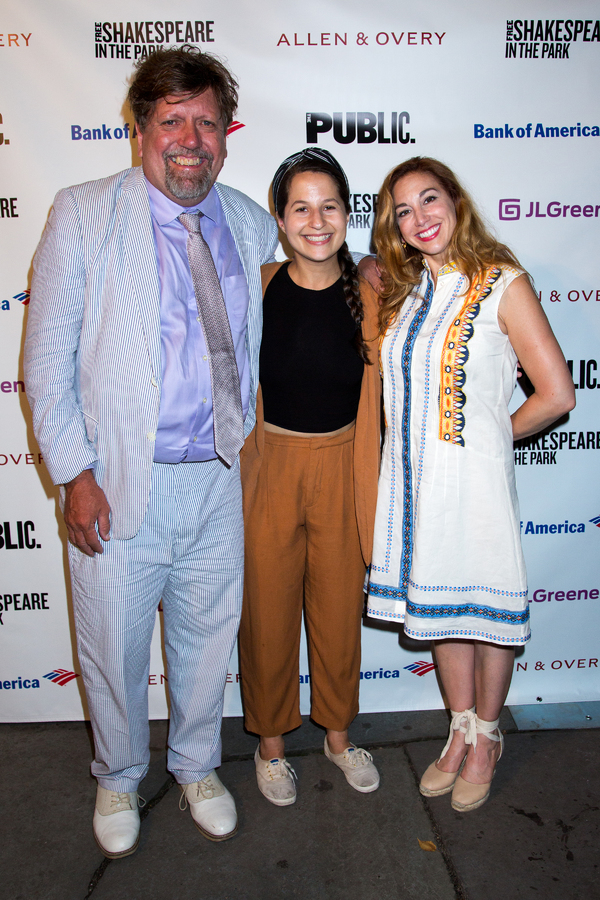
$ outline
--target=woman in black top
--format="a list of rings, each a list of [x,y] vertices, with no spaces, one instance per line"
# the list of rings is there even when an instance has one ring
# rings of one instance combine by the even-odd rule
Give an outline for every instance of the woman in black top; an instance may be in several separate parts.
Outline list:
[[[279,225],[293,250],[293,260],[263,268],[264,316],[257,423],[242,453],[246,546],[246,576],[240,640],[241,669],[246,729],[261,735],[255,758],[259,790],[275,805],[289,805],[296,800],[295,775],[284,755],[284,733],[299,726],[299,648],[303,607],[305,615],[311,674],[311,717],[326,729],[325,752],[356,790],[369,793],[378,787],[379,777],[370,755],[348,741],[348,726],[357,713],[360,670],[360,633],[365,568],[370,559],[379,452],[379,375],[376,360],[377,300],[370,286],[361,281],[345,241],[350,204],[348,184],[343,170],[329,152],[311,147],[285,160],[273,180],[273,197]]]

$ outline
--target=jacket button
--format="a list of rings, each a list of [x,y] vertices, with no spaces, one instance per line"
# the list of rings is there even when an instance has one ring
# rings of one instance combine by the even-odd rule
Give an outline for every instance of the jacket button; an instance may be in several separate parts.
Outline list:
[[[155,441],[156,436],[155,433],[151,432],[148,432],[147,435],[147,439],[150,441]]]

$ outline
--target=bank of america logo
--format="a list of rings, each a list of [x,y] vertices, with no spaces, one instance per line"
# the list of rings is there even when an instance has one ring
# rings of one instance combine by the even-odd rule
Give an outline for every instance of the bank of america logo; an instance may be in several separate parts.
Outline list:
[[[61,686],[64,686],[74,679],[79,677],[78,673],[63,669],[56,669],[43,676],[45,678]]]
[[[590,520],[589,521],[594,524],[598,527],[600,528],[600,515],[595,517]]]
[[[417,661],[404,667],[406,671],[407,670],[419,676],[422,676],[434,670],[437,666],[433,662],[421,661]]]
[[[13,299],[17,300],[24,305],[28,305],[30,301],[30,290],[25,290],[15,295],[14,295]]]
[[[234,120],[228,128],[227,131],[227,136],[240,129],[241,128],[245,127],[245,125],[238,121]]]

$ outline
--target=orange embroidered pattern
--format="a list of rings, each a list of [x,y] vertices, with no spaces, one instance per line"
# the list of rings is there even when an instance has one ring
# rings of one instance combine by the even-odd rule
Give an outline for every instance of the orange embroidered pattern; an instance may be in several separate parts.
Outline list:
[[[474,321],[480,312],[480,304],[490,293],[494,284],[501,275],[501,270],[496,267],[491,267],[486,271],[484,279],[471,286],[460,311],[453,320],[447,333],[441,357],[439,439],[446,442],[464,446],[464,440],[462,436],[465,420],[462,410],[466,402],[464,390],[466,375],[464,368],[469,356],[467,345],[474,332]]]

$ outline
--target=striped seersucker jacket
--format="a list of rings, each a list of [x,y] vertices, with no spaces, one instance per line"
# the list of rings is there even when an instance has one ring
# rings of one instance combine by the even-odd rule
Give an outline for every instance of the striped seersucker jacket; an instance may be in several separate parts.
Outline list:
[[[60,190],[35,255],[25,352],[26,391],[33,411],[34,431],[54,484],[65,484],[90,465],[111,506],[111,535],[122,540],[135,536],[142,522],[148,501],[161,386],[160,293],[154,240],[148,196],[141,168],[133,168],[104,179]],[[225,185],[215,185],[246,274],[250,298],[246,336],[250,370],[250,406],[245,425],[246,436],[254,425],[262,315],[260,265],[272,260],[277,243],[277,227],[271,216],[247,196]]]

